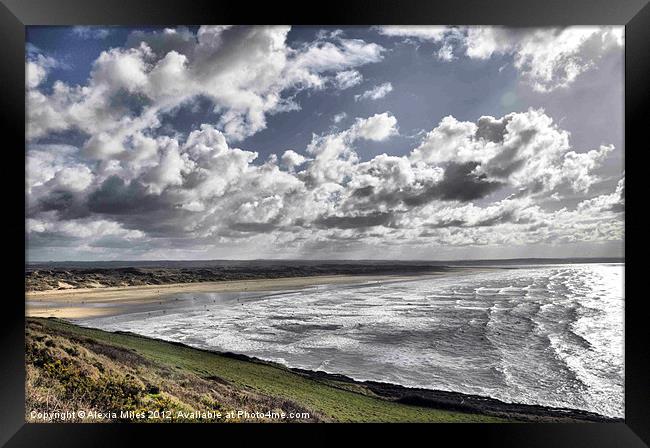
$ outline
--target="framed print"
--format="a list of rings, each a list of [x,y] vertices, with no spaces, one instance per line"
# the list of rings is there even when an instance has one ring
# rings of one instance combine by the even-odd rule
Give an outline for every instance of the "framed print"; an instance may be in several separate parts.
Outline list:
[[[342,429],[379,434],[393,431],[510,446],[647,446],[649,431],[646,332],[643,294],[625,293],[642,281],[634,273],[636,220],[626,205],[626,185],[641,178],[643,149],[635,149],[648,113],[648,2],[491,2],[333,2],[316,13],[282,4],[254,7],[230,2],[84,2],[3,2],[3,117],[8,129],[6,174],[7,272],[1,394],[4,406],[1,441],[11,446],[114,444],[125,438],[139,444],[175,433],[272,437]]]

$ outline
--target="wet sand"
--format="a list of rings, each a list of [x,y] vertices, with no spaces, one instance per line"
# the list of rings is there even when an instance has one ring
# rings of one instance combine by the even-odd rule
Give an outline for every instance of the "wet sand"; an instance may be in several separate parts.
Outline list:
[[[293,277],[285,278],[244,280],[194,283],[138,286],[101,288],[69,289],[26,292],[26,317],[56,317],[66,319],[80,319],[111,316],[127,313],[132,309],[163,309],[173,295],[180,293],[210,293],[272,291],[303,288],[317,285],[334,284],[351,284],[378,281],[398,280],[408,278],[404,275],[358,276],[338,275],[330,276]],[[438,272],[429,275],[444,275],[444,273]]]

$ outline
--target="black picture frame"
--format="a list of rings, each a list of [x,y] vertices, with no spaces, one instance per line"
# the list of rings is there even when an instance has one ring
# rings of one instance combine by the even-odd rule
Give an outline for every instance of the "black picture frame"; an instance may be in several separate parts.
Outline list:
[[[646,446],[650,441],[650,399],[646,315],[643,311],[647,296],[628,294],[641,279],[633,274],[642,260],[637,242],[643,241],[640,193],[648,189],[634,187],[645,165],[642,153],[648,151],[646,131],[649,114],[650,78],[650,6],[646,0],[548,0],[543,2],[528,0],[459,0],[443,2],[419,0],[333,0],[321,4],[283,2],[251,3],[211,0],[176,1],[170,0],[0,0],[0,84],[2,91],[0,114],[5,125],[3,156],[0,173],[3,188],[5,267],[4,312],[0,313],[0,397],[2,404],[0,415],[0,443],[9,446],[114,446],[118,444],[153,444],[152,438],[166,439],[181,434],[185,443],[202,443],[198,437],[208,437],[212,444],[225,443],[222,434],[237,432],[240,442],[256,435],[284,442],[311,443],[318,432],[320,441],[326,441],[325,429],[341,429],[344,425],[236,425],[173,425],[25,424],[24,419],[24,286],[20,263],[25,257],[25,199],[21,177],[24,173],[24,109],[25,27],[29,25],[157,25],[233,23],[238,24],[282,23],[316,25],[439,24],[531,26],[587,25],[625,25],[625,140],[632,159],[626,159],[627,203],[637,204],[626,208],[625,233],[626,279],[625,368],[625,423],[580,424],[354,425],[354,429],[367,435],[382,436],[388,433],[403,433],[411,443],[463,443],[471,440],[475,443],[504,446],[554,447]]]

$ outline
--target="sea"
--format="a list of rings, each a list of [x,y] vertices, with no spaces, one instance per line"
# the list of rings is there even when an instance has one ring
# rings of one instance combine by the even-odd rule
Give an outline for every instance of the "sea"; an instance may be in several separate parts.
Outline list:
[[[485,266],[445,274],[339,285],[322,285],[291,291],[224,293],[182,293],[164,299],[174,305],[161,309],[83,320],[80,324],[112,331],[122,330],[211,350],[238,353],[280,363],[292,367],[346,375],[360,381],[369,380],[399,384],[404,386],[450,391],[491,397],[506,402],[585,410],[611,417],[624,418],[624,263],[619,263],[558,264]]]

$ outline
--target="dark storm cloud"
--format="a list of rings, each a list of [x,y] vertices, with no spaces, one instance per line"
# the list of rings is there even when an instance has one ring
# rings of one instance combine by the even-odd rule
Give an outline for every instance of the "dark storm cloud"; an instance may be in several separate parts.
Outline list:
[[[489,181],[486,176],[482,174],[478,175],[473,172],[479,163],[469,162],[462,164],[451,163],[446,167],[443,180],[435,186],[434,190],[440,199],[447,200],[471,201],[485,197],[505,185],[501,182]]]
[[[481,138],[496,143],[502,142],[506,131],[506,127],[509,121],[509,118],[505,117],[499,120],[492,118],[494,117],[484,116],[478,120],[477,125],[476,138]]]
[[[434,200],[455,201],[467,202],[483,198],[506,185],[496,181],[491,181],[483,174],[476,174],[474,171],[479,164],[475,162],[462,163],[464,164],[449,163],[445,170],[444,176],[441,182],[435,184],[422,193],[412,196],[403,198],[403,202],[410,206],[417,206],[426,204]]]
[[[111,176],[103,182],[99,189],[89,195],[87,203],[89,210],[95,213],[114,215],[123,215],[143,213],[149,212],[163,208],[165,205],[160,196],[153,195],[146,192],[146,188],[141,183],[134,181],[127,183],[121,178],[117,176]]]
[[[62,220],[75,219],[89,216],[90,212],[79,194],[65,190],[54,190],[44,197],[39,199],[37,205],[30,211],[30,215],[43,211],[44,212],[53,211],[57,212],[57,216]]]

